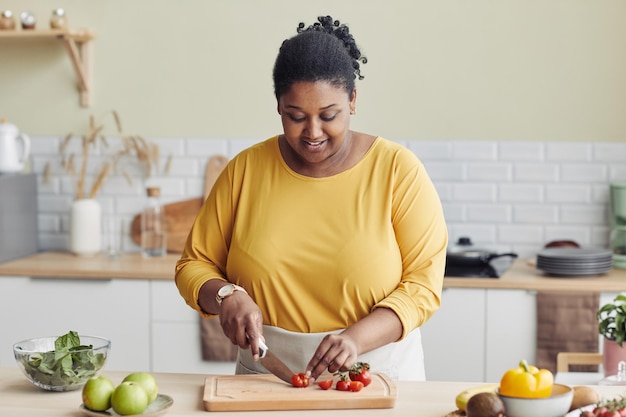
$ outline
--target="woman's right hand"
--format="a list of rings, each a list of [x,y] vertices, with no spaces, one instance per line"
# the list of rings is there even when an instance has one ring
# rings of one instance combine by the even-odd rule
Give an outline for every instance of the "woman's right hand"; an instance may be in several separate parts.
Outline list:
[[[250,348],[254,359],[258,359],[259,351],[258,338],[263,339],[263,325],[262,314],[259,308],[250,296],[246,293],[242,291],[236,291],[231,295],[224,299],[221,304],[219,314],[220,323],[224,333],[230,340],[233,344],[238,346],[243,349]]]

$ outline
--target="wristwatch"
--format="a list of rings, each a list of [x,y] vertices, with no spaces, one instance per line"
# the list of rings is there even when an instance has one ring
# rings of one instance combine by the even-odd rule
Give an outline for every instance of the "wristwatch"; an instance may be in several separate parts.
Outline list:
[[[247,294],[247,291],[242,287],[235,284],[229,284],[224,286],[219,289],[216,295],[216,300],[219,305],[221,305],[222,301],[226,298],[232,295],[237,291],[242,291]]]

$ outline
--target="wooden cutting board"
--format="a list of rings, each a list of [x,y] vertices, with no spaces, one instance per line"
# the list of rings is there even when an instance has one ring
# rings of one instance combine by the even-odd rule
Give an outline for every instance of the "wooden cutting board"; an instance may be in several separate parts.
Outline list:
[[[375,408],[394,408],[397,395],[395,383],[386,375],[382,373],[372,373],[372,383],[358,392],[337,391],[334,386],[328,390],[323,390],[315,384],[306,388],[296,388],[269,374],[237,375],[210,375],[206,377],[203,398],[204,406],[207,411],[257,411],[280,410],[358,409]]]
[[[191,227],[201,207],[209,193],[215,181],[226,165],[228,161],[227,157],[220,155],[215,155],[208,160],[205,171],[204,182],[204,196],[173,203],[165,204],[163,207],[165,219],[165,227],[167,234],[166,246],[169,253],[181,253],[183,249]],[[131,226],[131,238],[137,245],[141,245],[141,212],[134,217]]]

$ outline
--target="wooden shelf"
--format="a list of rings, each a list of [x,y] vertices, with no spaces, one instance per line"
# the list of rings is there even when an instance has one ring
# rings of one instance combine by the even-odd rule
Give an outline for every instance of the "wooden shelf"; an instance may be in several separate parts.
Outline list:
[[[93,89],[92,82],[92,41],[95,35],[89,30],[81,29],[79,30],[4,30],[0,31],[0,39],[50,39],[55,38],[62,41],[69,55],[78,79],[78,86],[80,97],[80,102],[83,107],[88,107],[91,103],[91,93]]]

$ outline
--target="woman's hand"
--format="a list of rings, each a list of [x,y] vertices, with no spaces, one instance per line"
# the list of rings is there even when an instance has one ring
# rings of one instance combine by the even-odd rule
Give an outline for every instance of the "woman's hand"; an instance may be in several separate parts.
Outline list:
[[[331,373],[339,371],[346,371],[356,362],[358,355],[357,345],[353,339],[346,333],[340,334],[331,334],[324,337],[307,366],[306,373],[310,379],[314,380],[327,370]]]
[[[263,338],[262,319],[262,314],[259,308],[249,295],[242,291],[237,291],[222,301],[219,315],[220,323],[224,333],[230,340],[234,344],[244,349],[251,348],[254,359],[258,359],[259,352],[258,339]]]

